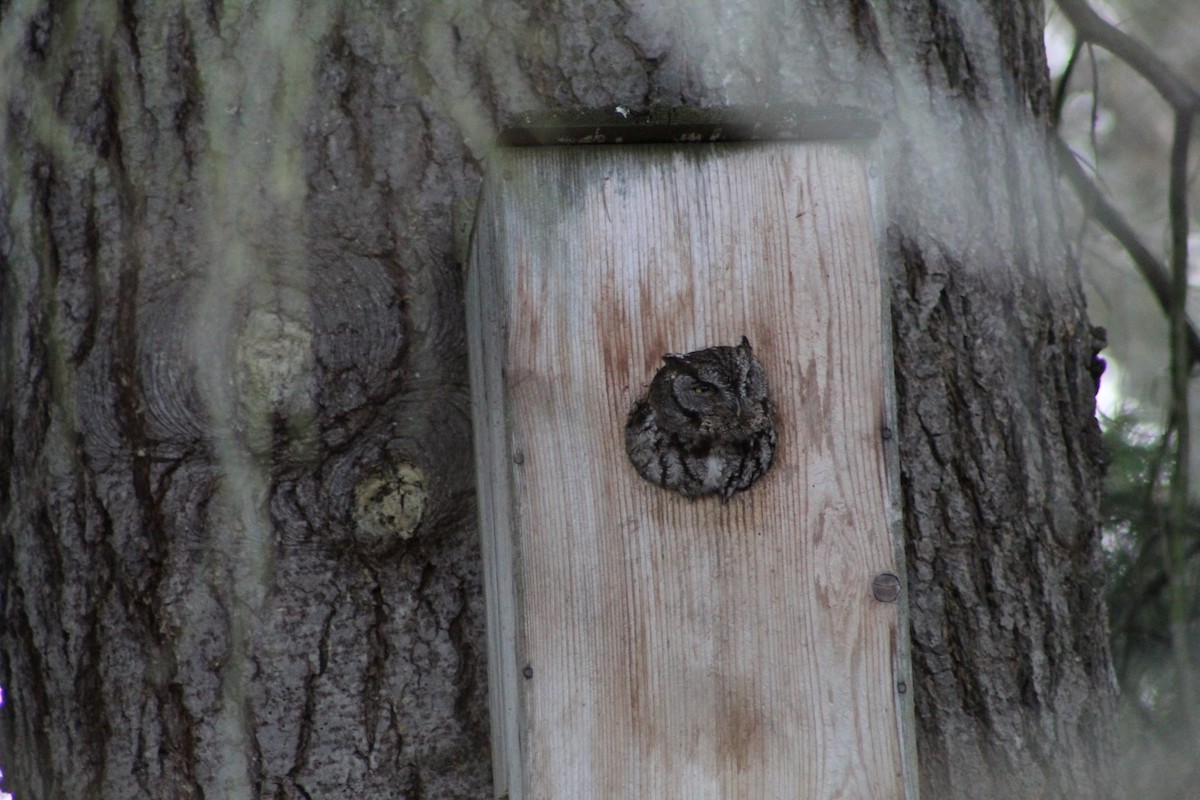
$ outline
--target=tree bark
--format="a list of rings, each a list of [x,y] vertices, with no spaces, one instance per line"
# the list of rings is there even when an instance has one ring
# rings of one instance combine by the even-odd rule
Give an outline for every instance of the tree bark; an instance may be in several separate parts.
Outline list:
[[[1108,797],[1113,700],[1097,523],[1100,453],[1094,410],[1095,341],[1061,223],[1046,130],[1048,93],[1039,2],[708,2],[677,9],[638,0],[329,6],[119,2],[0,4],[4,118],[0,174],[1,512],[0,763],[16,797],[485,797],[489,791],[482,601],[475,527],[461,293],[451,209],[476,191],[488,143],[502,114],[537,108],[800,102],[865,106],[883,119],[886,205],[922,788],[925,798]]]

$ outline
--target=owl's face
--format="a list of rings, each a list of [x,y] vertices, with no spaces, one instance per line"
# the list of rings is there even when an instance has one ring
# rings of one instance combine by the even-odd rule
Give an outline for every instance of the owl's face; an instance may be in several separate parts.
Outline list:
[[[769,414],[766,379],[761,364],[754,358],[748,341],[744,338],[737,347],[721,346],[685,354],[669,354],[664,357],[666,365],[655,377],[649,392],[654,397],[660,425],[674,433],[695,435],[734,434],[740,430],[756,430]]]

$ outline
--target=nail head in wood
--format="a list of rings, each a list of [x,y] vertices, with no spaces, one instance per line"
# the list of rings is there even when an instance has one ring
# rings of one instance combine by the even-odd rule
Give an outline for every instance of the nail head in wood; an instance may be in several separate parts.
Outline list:
[[[894,602],[898,599],[900,592],[900,582],[897,575],[890,573],[881,573],[875,577],[872,583],[872,594],[877,601],[890,603]]]

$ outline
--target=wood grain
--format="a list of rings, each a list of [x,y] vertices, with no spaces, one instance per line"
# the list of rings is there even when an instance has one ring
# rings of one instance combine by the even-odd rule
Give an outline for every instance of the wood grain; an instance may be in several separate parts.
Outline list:
[[[898,606],[873,600],[870,583],[879,572],[896,572],[888,469],[880,429],[888,422],[882,293],[863,149],[846,144],[759,144],[530,149],[498,153],[482,199],[471,263],[469,313],[489,626],[497,793],[515,798],[902,798],[904,790],[896,650]],[[716,499],[690,501],[639,479],[622,448],[624,417],[665,354],[736,342],[748,335],[767,372],[777,409],[778,451],[770,474],[725,505]]]

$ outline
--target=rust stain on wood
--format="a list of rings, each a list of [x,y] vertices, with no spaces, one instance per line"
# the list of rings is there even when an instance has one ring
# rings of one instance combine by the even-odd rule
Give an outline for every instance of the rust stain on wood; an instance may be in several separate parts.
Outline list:
[[[854,146],[772,144],[692,148],[547,148],[503,153],[505,180],[488,182],[472,265],[472,354],[490,625],[511,634],[491,636],[494,713],[516,716],[494,721],[502,787],[515,798],[904,797],[893,651],[899,604],[878,603],[866,588],[878,573],[896,571],[879,422],[885,388],[883,302],[862,152]],[[639,479],[624,454],[623,425],[630,405],[649,381],[663,354],[737,342],[748,335],[767,371],[777,411],[777,462],[763,479],[733,499],[689,501]],[[517,665],[533,664],[536,678],[521,680]],[[508,448],[521,449],[525,463],[514,467]]]

